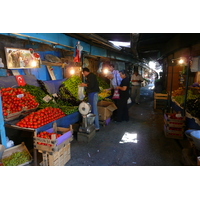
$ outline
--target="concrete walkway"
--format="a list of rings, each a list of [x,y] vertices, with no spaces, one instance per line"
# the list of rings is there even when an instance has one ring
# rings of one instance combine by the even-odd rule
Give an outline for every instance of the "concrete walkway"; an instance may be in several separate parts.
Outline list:
[[[141,88],[141,94],[140,105],[133,104],[129,109],[130,121],[126,122],[116,123],[112,121],[105,127],[101,127],[100,131],[96,133],[96,136],[88,143],[78,142],[75,138],[71,144],[71,159],[65,166],[179,166],[183,165],[181,161],[182,153],[182,149],[180,143],[173,139],[166,138],[164,134],[163,127],[164,124],[163,119],[163,114],[161,110],[154,111],[153,106],[153,91],[149,89],[153,85],[149,85]]]

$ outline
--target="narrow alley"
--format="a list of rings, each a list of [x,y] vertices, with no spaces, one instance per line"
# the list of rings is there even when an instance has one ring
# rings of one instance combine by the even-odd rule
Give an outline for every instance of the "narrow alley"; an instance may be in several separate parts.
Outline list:
[[[182,150],[180,143],[173,139],[167,138],[165,137],[163,129],[163,114],[162,110],[153,110],[153,90],[151,90],[152,85],[149,84],[141,89],[141,96],[139,105],[134,104],[130,106],[129,111],[130,118],[129,122],[125,122],[117,123],[112,121],[105,127],[102,126],[99,132],[97,132],[95,137],[88,143],[78,142],[75,137],[71,144],[71,160],[64,166],[180,166],[184,164],[181,162]]]

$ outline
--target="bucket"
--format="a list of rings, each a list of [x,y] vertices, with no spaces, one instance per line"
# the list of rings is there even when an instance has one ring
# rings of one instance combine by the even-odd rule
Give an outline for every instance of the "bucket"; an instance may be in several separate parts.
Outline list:
[[[87,115],[87,123],[88,125],[92,125],[94,122],[95,116],[97,115],[95,115],[91,113]]]
[[[195,146],[200,152],[200,130],[197,130],[190,133],[190,134],[193,140]]]
[[[196,129],[190,129],[185,131],[185,135],[190,139],[192,139],[191,132],[196,131]]]

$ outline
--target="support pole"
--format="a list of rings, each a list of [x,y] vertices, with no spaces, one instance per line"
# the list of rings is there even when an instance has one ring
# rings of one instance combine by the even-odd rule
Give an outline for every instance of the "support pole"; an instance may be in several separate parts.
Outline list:
[[[1,91],[0,94],[0,136],[2,145],[6,148],[7,148],[6,136],[4,124],[4,119],[2,110],[2,106]]]
[[[183,116],[185,116],[186,110],[187,97],[188,89],[189,76],[190,62],[190,58],[188,58],[186,69],[186,81],[185,90],[184,103]]]

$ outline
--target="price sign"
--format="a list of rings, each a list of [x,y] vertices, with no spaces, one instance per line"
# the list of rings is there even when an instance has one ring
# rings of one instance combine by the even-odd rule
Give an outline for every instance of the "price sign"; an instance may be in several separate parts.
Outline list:
[[[55,94],[52,94],[53,97],[58,97],[57,93],[53,93]]]
[[[44,101],[48,103],[48,102],[53,98],[48,95],[46,95],[43,99]]]
[[[19,94],[18,93],[17,98],[21,98],[24,97],[24,94]]]

